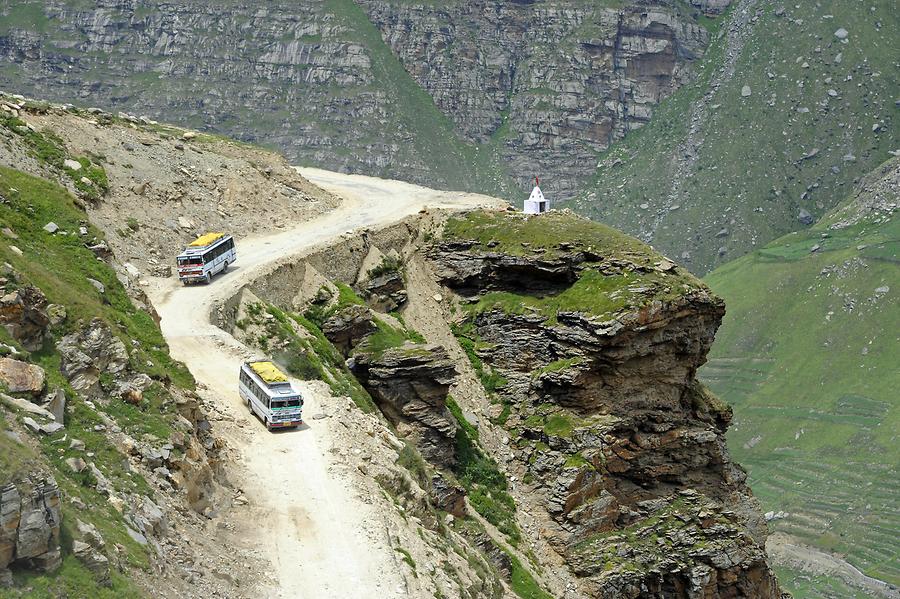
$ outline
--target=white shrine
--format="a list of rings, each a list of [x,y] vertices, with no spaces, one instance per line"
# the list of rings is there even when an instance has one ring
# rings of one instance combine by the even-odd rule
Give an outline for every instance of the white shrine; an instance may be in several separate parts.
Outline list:
[[[549,200],[545,198],[539,186],[539,179],[535,176],[535,186],[527,200],[525,200],[523,210],[525,214],[539,214],[547,212],[550,207]]]

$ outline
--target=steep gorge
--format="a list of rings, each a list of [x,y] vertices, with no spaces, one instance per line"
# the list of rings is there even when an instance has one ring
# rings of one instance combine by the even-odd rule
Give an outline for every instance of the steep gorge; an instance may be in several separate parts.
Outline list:
[[[4,490],[4,561],[12,558],[14,593],[25,575],[56,586],[133,594],[151,584],[140,563],[159,570],[154,588],[162,595],[209,592],[250,594],[285,587],[297,566],[265,561],[271,554],[299,556],[328,541],[314,563],[333,572],[363,572],[370,597],[384,584],[397,585],[408,595],[603,597],[685,594],[779,596],[762,547],[765,531],[740,469],[731,462],[722,440],[730,412],[694,380],[723,312],[721,302],[691,275],[631,237],[563,212],[532,218],[493,209],[456,217],[428,210],[386,228],[342,232],[358,203],[323,191],[267,152],[128,117],[7,97],[2,101],[2,161],[68,186],[68,191],[12,169],[3,169],[4,256],[31,283],[66,302],[68,320],[9,273],[3,314],[16,338],[6,342],[16,361],[35,360],[68,400],[61,423],[47,412],[57,409],[58,394],[46,393],[46,411],[27,398],[29,377],[11,378],[17,394],[3,410],[4,459],[12,456],[18,495]],[[309,428],[290,435],[269,435],[248,416],[225,376],[252,353],[270,355],[300,379],[310,401]],[[180,289],[162,260],[197,228],[194,220],[230,226],[243,236],[238,268],[209,287]],[[40,529],[50,543],[33,543],[6,525],[20,513],[28,523],[40,516],[31,499],[40,472],[50,473],[66,491],[51,526]],[[314,486],[290,497],[315,514],[302,527],[313,536],[289,534],[275,546],[261,536],[257,523],[293,531],[297,510],[279,510],[283,477],[303,475]],[[386,222],[451,199],[450,194],[395,184]],[[212,355],[211,362],[190,362],[200,385],[169,355],[156,324],[158,316],[177,356]],[[353,564],[336,564],[331,551],[352,539],[364,539]],[[272,234],[256,207],[262,205],[292,228]],[[28,571],[43,562],[56,568],[58,550],[63,566],[57,578]],[[26,351],[52,337],[51,359]],[[343,532],[329,542],[319,514]],[[466,205],[499,205],[497,200],[469,194]],[[353,583],[324,577],[322,593]],[[194,320],[179,320],[191,302],[198,302]],[[200,291],[224,299],[218,306],[204,303]],[[307,245],[270,245],[272,241],[297,238]],[[46,273],[36,256],[43,256],[56,275]],[[206,322],[210,306],[221,330]],[[248,193],[235,198],[233,179]],[[85,209],[106,234],[88,224]],[[397,192],[418,198],[407,206]],[[292,246],[313,252],[294,257]],[[360,185],[371,194],[374,179]]]
[[[350,367],[400,436],[418,448],[435,473],[418,481],[430,504],[457,515],[455,528],[485,518],[492,544],[531,564],[535,582],[557,597],[666,597],[676,595],[782,597],[764,550],[766,528],[741,468],[731,461],[724,440],[732,411],[695,380],[724,312],[722,302],[685,271],[631,238],[568,214],[553,214],[529,220],[500,212],[476,212],[459,218],[430,214],[323,249],[261,277],[240,296],[220,307],[221,324],[249,343],[258,345],[262,330],[277,331],[280,310],[295,320],[293,338],[313,348],[317,321],[330,339],[346,341]],[[403,282],[403,300],[388,313],[371,309],[378,301],[369,281],[393,269]],[[306,368],[299,362],[288,362],[298,346],[281,332],[273,352],[295,368]],[[318,374],[328,381],[336,377],[335,365]],[[483,477],[473,477],[472,459]],[[537,574],[554,567],[553,577]],[[458,492],[468,495],[461,509]],[[531,558],[518,552],[531,546]],[[368,371],[378,368],[377,383]],[[472,458],[473,451],[493,458]],[[457,419],[448,421],[447,406]],[[470,385],[474,368],[477,388]]]

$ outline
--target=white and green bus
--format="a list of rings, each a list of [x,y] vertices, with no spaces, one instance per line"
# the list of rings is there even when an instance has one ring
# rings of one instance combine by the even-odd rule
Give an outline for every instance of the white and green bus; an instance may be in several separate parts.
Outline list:
[[[296,427],[303,424],[302,417],[303,397],[284,373],[271,361],[252,361],[241,364],[239,378],[239,393],[243,400],[247,402],[249,409],[261,419],[268,429],[279,428]]]

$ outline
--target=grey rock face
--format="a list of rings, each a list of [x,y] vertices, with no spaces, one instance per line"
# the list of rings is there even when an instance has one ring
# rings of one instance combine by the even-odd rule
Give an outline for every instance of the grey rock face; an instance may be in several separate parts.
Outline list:
[[[0,78],[3,87],[63,102],[88,103],[110,109],[139,111],[151,117],[203,130],[211,129],[250,142],[279,147],[295,163],[316,163],[338,170],[381,172],[390,164],[394,174],[411,173],[423,182],[429,175],[428,160],[410,150],[409,120],[401,113],[401,93],[374,71],[372,52],[346,11],[362,11],[351,4],[336,9],[321,0],[270,3],[264,6],[202,2],[160,5],[103,0],[92,4],[44,3],[39,6],[46,26],[39,31],[28,27],[12,27],[0,36],[0,55],[7,64],[15,65],[16,75]],[[62,69],[68,74],[63,84],[58,76]]]
[[[572,195],[579,181],[593,173],[598,151],[648,121],[656,104],[692,78],[692,63],[703,54],[710,37],[675,0],[627,0],[620,6],[564,0],[537,3],[487,1],[443,3],[366,0],[334,6],[321,0],[269,3],[265,7],[212,2],[158,5],[104,0],[93,4],[43,3],[44,28],[10,27],[0,38],[0,54],[11,68],[0,84],[37,96],[127,110],[280,148],[295,163],[314,163],[331,169],[393,175],[438,187],[467,185],[479,172],[446,148],[449,142],[474,153],[477,144],[490,144],[508,177],[523,185],[534,174],[553,174],[550,191],[556,199]],[[405,114],[430,109],[431,100],[456,126],[444,129],[440,113],[428,113],[426,126]],[[722,12],[730,0],[692,0],[692,4],[710,15]],[[456,173],[439,163],[447,159],[470,171]],[[424,103],[409,76],[431,96]],[[366,17],[380,30],[381,38],[369,34]]]
[[[429,490],[429,495],[435,507],[456,517],[462,517],[467,513],[465,502],[465,489],[448,481],[439,473],[435,473],[431,481],[431,487]]]
[[[9,483],[0,490],[0,579],[4,578],[4,573],[10,564],[15,563],[37,570],[47,572],[57,569],[61,563],[61,556],[59,544],[61,519],[59,490],[53,478],[39,478],[35,480],[26,480],[16,484]]]
[[[352,305],[331,316],[322,326],[323,333],[345,356],[349,354],[352,348],[359,344],[364,338],[376,330],[373,313],[369,308],[359,305]]]
[[[124,343],[116,337],[105,323],[98,319],[94,319],[80,331],[63,337],[56,345],[62,359],[61,371],[71,383],[73,388],[86,397],[92,397],[101,393],[100,374],[120,375],[125,371],[128,364],[128,354]]]
[[[678,12],[671,1],[627,2],[620,8],[585,2],[526,2],[400,3],[383,0],[362,0],[362,4],[399,60],[470,141],[498,144],[505,168],[522,184],[536,173],[553,173],[551,189],[555,197],[571,197],[579,180],[596,166],[596,153],[648,121],[656,104],[691,78],[690,63],[702,55],[708,42],[707,31]],[[726,0],[696,2],[705,12],[716,13],[730,3]]]
[[[402,272],[398,270],[384,273],[374,278],[366,283],[364,293],[367,303],[377,310],[384,312],[391,312],[397,309],[407,301],[407,294]]]
[[[458,374],[454,364],[443,347],[431,345],[408,344],[402,347],[388,349],[379,355],[362,352],[354,354],[355,364],[354,371],[387,418],[397,426],[398,432],[416,445],[424,459],[440,467],[449,467],[455,463],[455,440],[458,424],[445,405],[450,386]]]
[[[810,225],[815,222],[815,218],[805,209],[801,209],[797,217],[798,221],[805,225]]]
[[[50,320],[47,313],[47,301],[45,296],[38,288],[29,285],[20,288],[0,298],[0,321],[14,339],[22,343],[23,347],[29,351],[36,351],[42,347]]]
[[[66,396],[64,390],[60,388],[58,388],[47,396],[46,408],[53,416],[57,422],[61,424],[64,422],[66,402]]]

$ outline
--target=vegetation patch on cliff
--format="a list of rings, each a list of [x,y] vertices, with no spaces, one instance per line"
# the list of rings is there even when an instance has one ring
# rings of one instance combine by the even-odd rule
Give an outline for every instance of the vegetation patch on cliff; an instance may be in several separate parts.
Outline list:
[[[541,258],[550,259],[559,257],[571,252],[572,248],[588,249],[598,254],[641,260],[649,265],[651,259],[660,259],[648,246],[634,238],[605,225],[565,212],[552,212],[535,217],[506,212],[492,211],[474,211],[448,219],[444,229],[444,239],[475,241],[476,249],[519,256],[533,256],[539,251]]]
[[[638,240],[608,227],[567,212],[554,212],[533,216],[494,211],[473,211],[463,215],[449,219],[444,228],[444,242],[465,243],[473,266],[481,261],[502,269],[504,256],[516,258],[515,269],[532,270],[539,276],[546,274],[554,280],[549,289],[538,292],[530,290],[525,286],[496,290],[498,283],[491,285],[495,290],[480,295],[475,303],[463,306],[472,315],[494,310],[513,314],[538,315],[554,325],[560,312],[580,313],[597,320],[608,319],[625,310],[635,311],[654,301],[669,301],[704,287],[700,281]],[[574,280],[566,286],[557,280],[566,269]],[[484,274],[486,280],[492,274]],[[492,282],[485,280],[486,287]]]
[[[507,536],[513,545],[520,543],[521,535],[515,517],[515,502],[508,492],[506,478],[499,470],[496,462],[484,454],[478,443],[479,431],[467,421],[460,408],[452,398],[448,397],[447,406],[459,424],[456,440],[457,463],[455,472],[468,493],[469,500],[475,510]]]
[[[92,200],[97,200],[108,191],[109,186],[106,174],[97,156],[94,160],[83,155],[69,160],[63,141],[51,131],[38,131],[28,126],[24,121],[5,112],[0,112],[0,125],[19,136],[32,155],[42,164],[47,164],[67,174],[74,186],[82,196]]]

